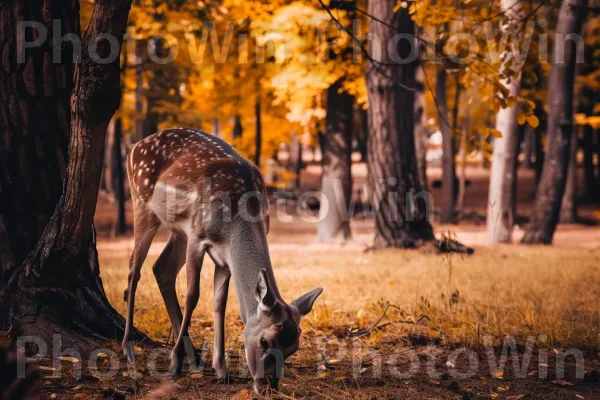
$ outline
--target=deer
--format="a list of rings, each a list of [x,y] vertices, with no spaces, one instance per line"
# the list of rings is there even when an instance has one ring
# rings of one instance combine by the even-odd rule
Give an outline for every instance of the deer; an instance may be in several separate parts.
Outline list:
[[[227,378],[225,355],[225,316],[230,278],[233,279],[239,302],[247,364],[257,393],[277,388],[284,360],[298,350],[301,331],[300,322],[310,311],[323,289],[317,288],[288,303],[284,301],[277,287],[268,249],[269,212],[264,181],[258,168],[239,154],[224,140],[196,129],[175,128],[160,131],[136,143],[127,155],[127,171],[133,206],[134,230],[134,246],[129,265],[128,286],[124,293],[127,309],[122,349],[129,363],[134,363],[133,342],[128,341],[133,328],[135,295],[142,266],[158,228],[162,226],[171,231],[167,244],[153,266],[153,271],[173,329],[175,341],[170,357],[170,372],[173,377],[181,376],[184,355],[194,365],[194,348],[188,333],[191,318],[200,298],[199,280],[205,254],[214,261],[214,342],[212,366],[221,381]],[[182,313],[176,293],[176,278],[185,263],[187,276],[184,313]]]

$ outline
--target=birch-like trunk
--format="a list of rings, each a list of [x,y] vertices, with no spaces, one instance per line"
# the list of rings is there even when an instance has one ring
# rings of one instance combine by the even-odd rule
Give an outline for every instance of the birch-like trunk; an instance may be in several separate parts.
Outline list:
[[[519,141],[517,119],[518,107],[517,105],[500,109],[496,118],[496,128],[503,137],[495,138],[493,143],[494,147],[490,175],[487,215],[487,230],[488,244],[492,245],[496,243],[511,243],[512,231],[516,215],[516,203],[515,199],[516,185],[516,167]],[[524,7],[519,0],[502,0],[501,7],[505,13],[509,29],[514,32],[519,32],[522,22]],[[511,79],[505,79],[500,82],[508,89],[509,96],[517,98],[520,91],[520,66],[518,70],[514,70],[515,76]],[[512,52],[513,64],[521,65],[519,44],[521,35],[516,35],[517,43],[513,43]]]

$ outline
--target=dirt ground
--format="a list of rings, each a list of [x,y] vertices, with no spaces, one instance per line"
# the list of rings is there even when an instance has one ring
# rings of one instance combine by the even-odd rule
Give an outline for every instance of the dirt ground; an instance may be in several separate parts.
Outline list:
[[[592,223],[599,209],[582,203],[579,214],[588,223],[558,227],[553,247],[502,246],[485,248],[485,214],[487,198],[487,171],[470,168],[465,209],[468,218],[457,225],[443,226],[434,222],[436,233],[452,230],[463,243],[476,247],[474,256],[442,256],[431,248],[364,253],[374,233],[371,220],[353,220],[353,242],[343,246],[313,244],[316,229],[313,217],[292,212],[292,223],[275,213],[269,239],[274,270],[283,297],[288,301],[319,285],[326,289],[311,313],[303,320],[301,350],[287,361],[279,392],[270,396],[282,399],[530,399],[600,399],[600,228]],[[65,359],[54,364],[48,359],[42,361],[43,391],[58,398],[151,398],[254,399],[242,354],[242,329],[235,292],[231,290],[226,325],[230,381],[217,383],[210,369],[212,337],[212,263],[206,262],[201,281],[201,298],[189,332],[206,365],[198,371],[185,368],[181,379],[173,380],[167,376],[167,356],[173,341],[166,312],[150,267],[167,240],[164,231],[156,238],[142,273],[136,301],[136,326],[166,347],[158,348],[139,342],[135,373],[124,364],[117,342],[103,344],[102,356],[90,362]],[[96,217],[101,273],[108,298],[120,313],[126,309],[121,295],[125,287],[129,257],[133,244],[131,237],[111,238],[115,206],[101,196]],[[533,174],[528,170],[519,176],[519,214],[525,218],[532,206]],[[318,168],[310,166],[301,178],[304,189],[318,188]],[[354,176],[358,182],[366,176],[363,164],[354,166]],[[185,285],[185,272],[176,281],[181,301]],[[430,183],[439,177],[440,170],[429,171]],[[81,365],[82,377],[75,380],[76,367]],[[53,379],[57,365],[62,377]],[[439,189],[432,189],[434,199],[439,198]],[[106,367],[115,361],[113,374]],[[506,353],[512,342],[514,351]]]

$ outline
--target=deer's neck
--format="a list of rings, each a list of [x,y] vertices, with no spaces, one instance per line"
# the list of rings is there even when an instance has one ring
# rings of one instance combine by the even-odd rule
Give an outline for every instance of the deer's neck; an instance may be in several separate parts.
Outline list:
[[[265,269],[277,300],[283,301],[277,287],[270,259],[265,229],[263,222],[251,222],[240,219],[233,222],[233,227],[230,240],[229,257],[229,264],[239,301],[241,317],[244,324],[258,312],[258,302],[256,296],[256,287],[261,269]]]

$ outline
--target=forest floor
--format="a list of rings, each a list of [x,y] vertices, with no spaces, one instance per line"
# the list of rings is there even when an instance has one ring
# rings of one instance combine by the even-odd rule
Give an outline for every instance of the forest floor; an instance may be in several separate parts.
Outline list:
[[[474,256],[438,255],[433,248],[364,252],[374,232],[370,220],[353,221],[354,241],[344,246],[312,244],[316,226],[311,218],[296,215],[293,223],[274,218],[269,240],[275,274],[282,296],[289,301],[319,285],[325,291],[302,324],[303,333],[299,352],[287,360],[277,399],[488,399],[503,398],[600,399],[600,227],[591,224],[560,226],[553,247],[529,247],[520,245],[485,247],[484,223],[475,218],[450,226],[435,225],[436,232],[453,231],[461,242],[476,247]],[[166,376],[168,351],[173,342],[168,317],[151,269],[167,238],[164,232],[158,235],[143,269],[136,299],[135,326],[166,347],[158,348],[139,343],[135,373],[115,357],[116,373],[105,373],[109,358],[102,359],[97,369],[87,362],[72,364],[68,358],[62,361],[62,378],[54,379],[50,360],[42,364],[43,390],[60,398],[153,398],[252,399],[253,395],[242,357],[242,328],[234,289],[230,291],[226,326],[228,361],[231,380],[228,385],[216,382],[210,370],[212,339],[212,263],[208,259],[202,272],[200,301],[189,331],[207,366],[201,370],[184,369],[183,377],[174,381]],[[97,215],[101,275],[108,298],[119,312],[124,313],[123,291],[126,286],[132,238],[108,238],[114,206],[100,199]],[[475,194],[484,192],[486,176],[478,177],[473,170],[465,209],[473,215],[485,213],[485,199]],[[525,214],[531,206],[531,195],[522,190],[520,208]],[[598,211],[585,204],[579,213],[591,221]],[[119,342],[104,344],[105,355],[119,354]],[[185,271],[176,280],[181,302],[185,287]],[[318,183],[310,174],[303,177],[303,185],[309,188]],[[81,365],[83,378],[75,379],[73,365]],[[519,183],[529,189],[530,173]],[[512,345],[515,351],[502,358],[501,353]]]

